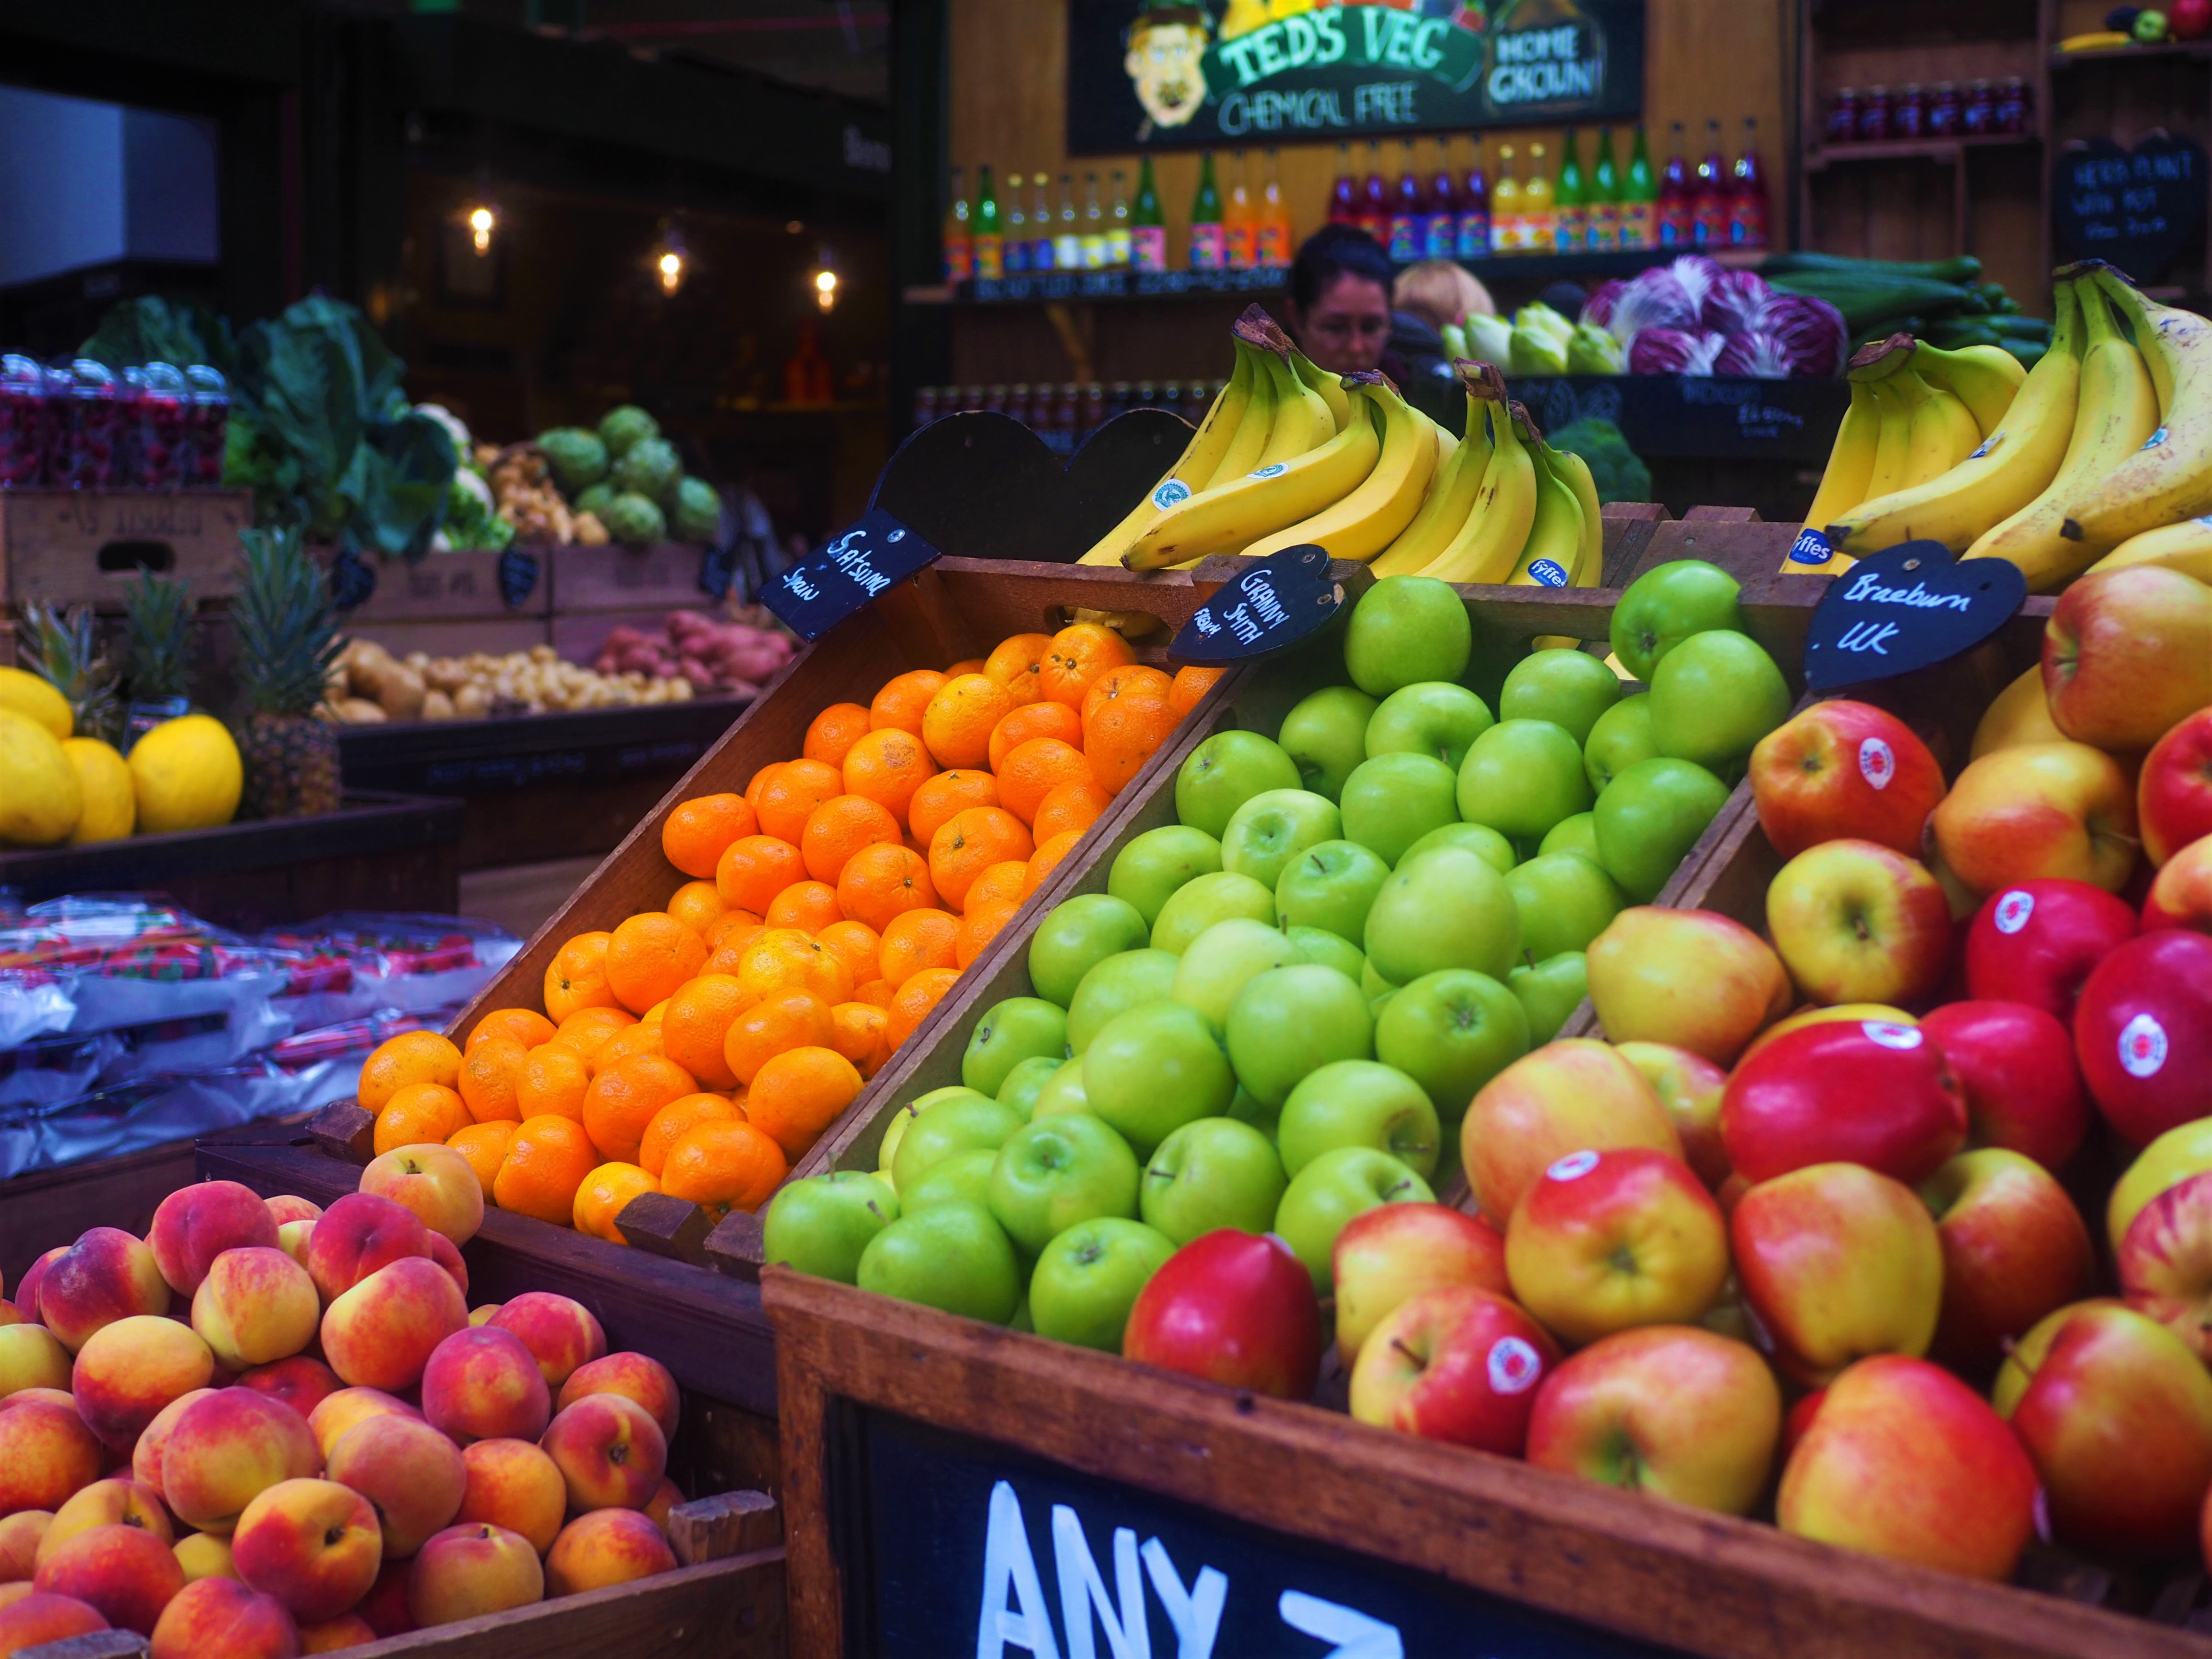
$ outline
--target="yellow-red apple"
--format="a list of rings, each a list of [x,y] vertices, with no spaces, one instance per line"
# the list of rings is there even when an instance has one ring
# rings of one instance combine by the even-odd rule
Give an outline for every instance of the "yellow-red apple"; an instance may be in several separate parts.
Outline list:
[[[41,1562],[32,1582],[37,1591],[75,1597],[96,1609],[114,1627],[150,1635],[163,1608],[184,1586],[183,1571],[168,1541],[143,1528],[118,1524],[95,1527],[70,1537]]]
[[[309,1273],[283,1249],[273,1246],[235,1248],[214,1258],[192,1297],[191,1324],[227,1370],[240,1371],[297,1355],[315,1338],[322,1311],[320,1299]]]
[[[567,1486],[570,1510],[580,1511],[605,1507],[642,1508],[665,1473],[666,1440],[646,1408],[618,1394],[595,1394],[585,1397],[556,1414],[541,1441],[541,1447],[560,1469]]]
[[[459,1522],[489,1522],[523,1535],[541,1555],[551,1547],[561,1529],[567,1508],[567,1486],[558,1466],[535,1443],[514,1439],[488,1439],[473,1442],[461,1451],[468,1483],[455,1520]]]
[[[2178,1126],[2164,1133],[2145,1147],[2116,1182],[2108,1200],[2106,1217],[2108,1243],[2116,1259],[2129,1228],[2142,1208],[2160,1193],[2191,1176],[2212,1169],[2212,1115]]]
[[[327,1477],[369,1498],[380,1515],[384,1556],[397,1559],[413,1554],[428,1537],[453,1522],[466,1488],[467,1473],[460,1452],[447,1437],[427,1423],[397,1415],[380,1415],[361,1421],[338,1439],[328,1459]]]
[[[401,1146],[374,1158],[362,1172],[357,1190],[389,1198],[416,1213],[426,1227],[459,1246],[467,1243],[481,1227],[484,1207],[483,1189],[471,1164],[457,1150],[441,1145],[426,1144]]]
[[[2167,1327],[2203,1359],[2212,1360],[2212,1174],[2198,1174],[2165,1189],[2144,1206],[2131,1222],[2115,1256],[2121,1289],[2130,1307]]]
[[[166,1281],[178,1295],[189,1298],[196,1292],[215,1260],[227,1249],[251,1247],[276,1247],[277,1223],[263,1198],[240,1182],[207,1180],[177,1190],[163,1200],[156,1210],[146,1241]]]
[[[1936,878],[1914,859],[1870,840],[1826,841],[1792,858],[1770,883],[1765,902],[1769,933],[1792,980],[1813,1000],[1825,1004],[1866,1002],[1911,1003],[1926,996],[1939,984],[1950,954],[1953,930],[1949,905]]]
[[[337,1199],[314,1224],[308,1240],[307,1267],[326,1306],[375,1272],[402,1259],[429,1257],[428,1230],[414,1212],[388,1198],[356,1192]]]
[[[474,1439],[504,1437],[534,1441],[544,1433],[551,1416],[551,1395],[536,1358],[513,1331],[495,1325],[461,1330],[445,1339],[432,1353],[423,1373],[422,1390],[423,1414],[429,1424],[464,1446]]]
[[[1942,1310],[1931,1353],[1967,1377],[1985,1380],[2007,1342],[2022,1335],[2045,1316],[2079,1297],[2087,1286],[2095,1260],[2087,1228],[2063,1186],[2045,1168],[2020,1152],[1985,1147],[1954,1157],[1924,1183],[1921,1194],[1936,1218],[1943,1258]]]
[[[299,1651],[298,1632],[291,1615],[274,1599],[253,1591],[234,1578],[214,1576],[185,1584],[164,1609],[153,1631],[149,1659],[294,1659]]]
[[[2178,722],[2157,741],[2145,758],[2137,782],[2138,816],[2145,853],[2154,865],[2162,866],[2183,847],[2212,834],[2212,709],[2201,709]]]
[[[1689,1049],[1721,1066],[1731,1064],[1759,1030],[1786,1012],[1793,998],[1788,975],[1774,950],[1743,924],[1715,912],[1642,906],[1622,910],[1588,946],[1586,965],[1591,1001],[1609,1040],[1656,1042]]]
[[[2052,720],[2070,738],[2110,750],[2142,752],[2185,717],[2212,702],[2212,588],[2176,571],[2154,566],[2140,566],[2085,575],[2062,592],[2045,629],[2040,663]]]
[[[0,1409],[0,1516],[27,1510],[58,1510],[68,1498],[100,1477],[102,1465],[101,1443],[74,1410],[42,1399],[13,1401]]]
[[[2040,878],[2076,879],[2115,893],[2124,884],[2136,863],[2136,823],[2133,791],[2125,775],[2108,754],[2083,744],[2070,742],[2002,749],[1969,764],[1931,817],[1936,845],[1948,866],[1972,890],[1986,895],[2010,884]]]
[[[1990,703],[1978,721],[1971,742],[1968,758],[1972,761],[1996,750],[2033,743],[2063,741],[2066,737],[2051,718],[2039,663],[2014,678]]]
[[[623,1395],[642,1406],[653,1418],[667,1439],[673,1440],[680,1415],[681,1394],[668,1368],[651,1357],[631,1351],[621,1351],[588,1362],[576,1369],[561,1387],[556,1401],[556,1413],[591,1394],[611,1393]]]
[[[509,1299],[487,1323],[513,1333],[536,1358],[549,1389],[558,1391],[579,1367],[604,1357],[608,1352],[605,1334],[598,1319],[585,1306],[571,1298],[550,1292],[529,1291]]]
[[[2002,1147],[2022,1153],[2054,1173],[2061,1170],[2079,1146],[2089,1127],[2090,1109],[2075,1061],[2072,1036],[2060,1021],[2043,1008],[2023,1003],[1969,1000],[1948,1003],[1929,1012],[1921,1030],[1941,1051],[1960,1085],[1968,1112],[1968,1145]]]
[[[1748,775],[1761,827],[1776,850],[1787,860],[1822,842],[1856,837],[1880,843],[1909,857],[1917,852],[1924,819],[1945,791],[1943,771],[1925,744],[1897,716],[1870,704],[1837,698],[1815,703],[1760,739],[1750,756]]]
[[[1349,1410],[1358,1421],[1510,1456],[1522,1452],[1536,1386],[1560,1357],[1549,1334],[1510,1298],[1460,1284],[1423,1291],[1398,1306],[1369,1335],[1350,1381]]]
[[[1510,1295],[1503,1237],[1489,1223],[1439,1203],[1379,1205],[1354,1217],[1338,1235],[1333,1250],[1337,1346],[1347,1370],[1370,1333],[1398,1305],[1423,1291],[1450,1284],[1472,1285],[1500,1295]]]
[[[89,1229],[73,1244],[46,1263],[37,1288],[40,1322],[74,1354],[100,1328],[127,1316],[161,1315],[168,1310],[172,1294],[150,1249],[140,1239],[118,1229],[102,1226]]]
[[[260,1493],[240,1516],[233,1540],[234,1559],[242,1582],[279,1601],[297,1621],[310,1623],[333,1618],[356,1606],[375,1583],[382,1560],[381,1534],[376,1515],[368,1500],[337,1482],[313,1479],[286,1480]]]
[[[161,1455],[161,1491],[172,1512],[188,1525],[220,1534],[230,1534],[253,1498],[279,1483],[314,1474],[321,1468],[321,1455],[306,1421],[287,1406],[256,1391],[226,1387],[193,1402],[173,1421]]]
[[[1505,1262],[1514,1297],[1565,1344],[1575,1347],[1635,1326],[1686,1324],[1699,1318],[1717,1297],[1729,1270],[1726,1224],[1711,1195],[1680,1158],[1642,1148],[1574,1152],[1555,1161],[1516,1205],[1506,1234]]]
[[[1917,1026],[1875,1020],[1810,1024],[1765,1045],[1738,1064],[1724,1088],[1721,1116],[1722,1138],[1733,1169],[1754,1184],[1808,1165],[1841,1162],[1860,1164],[1908,1183],[1925,1179],[1964,1146],[1968,1121],[1963,1094],[1942,1052]]]
[[[1553,1042],[1511,1064],[1485,1085],[1470,1103],[1460,1131],[1463,1163],[1482,1214],[1502,1230],[1524,1192],[1559,1158],[1577,1151],[1641,1146],[1680,1157],[1681,1142],[1656,1094],[1633,1065],[1606,1043],[1584,1039]]]
[[[556,1596],[609,1587],[674,1570],[678,1564],[666,1536],[648,1516],[635,1510],[610,1509],[583,1514],[563,1528],[545,1561],[547,1590]]]
[[[445,1338],[466,1327],[466,1305],[452,1277],[427,1255],[399,1259],[368,1275],[331,1303],[321,1322],[324,1356],[337,1376],[349,1385],[392,1390],[411,1388],[420,1380],[430,1353]],[[318,1224],[318,1237],[329,1222],[328,1216]]]
[[[1645,1042],[1616,1042],[1616,1050],[1633,1065],[1655,1091],[1682,1141],[1685,1160],[1709,1189],[1717,1188],[1730,1172],[1719,1133],[1719,1113],[1728,1072],[1701,1055],[1674,1045]]]
[[[487,1522],[469,1522],[448,1527],[427,1541],[416,1556],[408,1579],[407,1606],[416,1626],[425,1628],[528,1605],[544,1599],[547,1585],[544,1570],[535,1547],[520,1534]]]
[[[2212,933],[2212,834],[2207,834],[2182,847],[2172,855],[2153,881],[2144,900],[2141,920],[2144,931],[2172,927],[2189,928],[2200,933]]]

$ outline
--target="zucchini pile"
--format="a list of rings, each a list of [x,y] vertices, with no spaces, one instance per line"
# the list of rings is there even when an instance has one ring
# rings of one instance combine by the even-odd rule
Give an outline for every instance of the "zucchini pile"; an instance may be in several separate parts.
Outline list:
[[[1980,282],[1981,263],[1971,256],[1928,262],[1866,260],[1810,252],[1775,253],[1762,263],[1759,272],[1774,289],[1819,297],[1835,306],[1844,315],[1854,349],[1905,331],[1948,351],[1972,345],[1997,345],[2029,367],[2040,358],[2050,343],[2051,324],[2024,314],[1998,283]]]

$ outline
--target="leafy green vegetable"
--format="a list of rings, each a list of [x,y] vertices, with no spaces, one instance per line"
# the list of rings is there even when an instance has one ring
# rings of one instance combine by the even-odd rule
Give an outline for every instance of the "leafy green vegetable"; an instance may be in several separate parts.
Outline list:
[[[1619,427],[1610,421],[1586,416],[1556,429],[1547,437],[1552,447],[1579,455],[1590,468],[1601,504],[1619,501],[1647,501],[1651,499],[1652,480],[1649,468],[1629,447]]]
[[[94,335],[81,345],[77,355],[92,358],[116,369],[161,361],[181,368],[196,363],[214,367],[228,380],[235,377],[239,349],[228,319],[197,304],[149,295],[122,301],[108,310]]]

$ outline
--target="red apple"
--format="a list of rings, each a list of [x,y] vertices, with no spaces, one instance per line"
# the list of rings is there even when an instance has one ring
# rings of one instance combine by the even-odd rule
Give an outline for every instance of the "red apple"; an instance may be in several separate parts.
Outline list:
[[[2076,1055],[2092,1097],[2110,1124],[2134,1146],[2143,1146],[2167,1129],[2212,1113],[2212,936],[2169,927],[2143,935],[2112,951],[2087,978],[2074,1018]]]
[[[1123,1355],[1133,1360],[1281,1398],[1303,1400],[1310,1395],[1318,1375],[1322,1343],[1321,1322],[1310,1272],[1279,1238],[1222,1229],[1201,1237],[1177,1251],[1148,1280],[1132,1309],[1123,1340]]]
[[[1424,1292],[1400,1306],[1372,1334],[1350,1380],[1350,1412],[1359,1421],[1507,1455],[1519,1455],[1525,1443],[1537,1385],[1559,1359],[1558,1348],[1543,1328],[1510,1299],[1472,1286],[1449,1286]]]
[[[2212,835],[2207,835],[2180,848],[2159,872],[2150,885],[2142,911],[2142,927],[2146,933],[2159,928],[2185,928],[2212,934]]]
[[[2212,708],[2203,708],[2180,720],[2162,736],[2146,755],[2137,782],[2138,816],[2145,854],[2154,866],[2162,866],[2181,848],[2212,833]]]
[[[1966,1000],[1939,1006],[1920,1021],[1920,1030],[1938,1047],[1959,1082],[1967,1107],[1969,1145],[2018,1151],[2054,1172],[2063,1165],[2081,1144],[2090,1122],[2089,1105],[2075,1065],[2071,1036],[2064,1024],[2040,1006],[1996,1000]]]
[[[1808,1024],[1765,1045],[1735,1068],[1724,1091],[1721,1115],[1722,1138],[1734,1170],[1755,1183],[1810,1165],[1842,1162],[1856,1163],[1910,1184],[1926,1178],[1963,1146],[1967,1124],[1966,1101],[1941,1048],[1917,1027],[1872,1019]]]
[[[2069,742],[1999,750],[1970,763],[1931,817],[1936,848],[1947,866],[1969,888],[1982,894],[2041,878],[2082,880],[2112,892],[2124,885],[2135,865],[2137,844],[2134,793],[2130,779],[2112,756],[2082,743]]]
[[[1721,1066],[1687,1049],[1656,1042],[1626,1042],[1614,1045],[1653,1088],[1681,1139],[1684,1159],[1709,1189],[1717,1189],[1731,1171],[1719,1136],[1718,1117],[1727,1073]]]
[[[1785,1466],[1810,1428],[1826,1395],[1826,1389],[1818,1389],[1802,1395],[1785,1414],[1781,1434],[1780,1450]]]
[[[1588,947],[1586,963],[1591,1003],[1610,1042],[1654,1041],[1689,1049],[1719,1065],[1731,1064],[1758,1031],[1786,1012],[1792,999],[1788,975],[1771,946],[1740,922],[1717,912],[1637,906],[1620,911]]]
[[[2173,0],[2167,9],[2169,32],[2176,40],[2192,40],[2201,39],[2212,33],[2212,0]]]
[[[1580,1151],[1554,1162],[1516,1206],[1506,1236],[1506,1266],[1515,1297],[1564,1342],[1577,1346],[1632,1327],[1689,1323],[1701,1316],[1718,1296],[1729,1270],[1725,1222],[1713,1200],[1685,1163],[1666,1154],[1638,1147],[1603,1152]]]
[[[1337,1344],[1344,1364],[1348,1370],[1365,1339],[1383,1317],[1413,1294],[1447,1284],[1468,1284],[1501,1294],[1508,1293],[1504,1240],[1496,1229],[1480,1218],[1438,1203],[1405,1203],[1378,1206],[1354,1217],[1338,1234],[1333,1253]]]
[[[2027,1003],[2070,1024],[2082,983],[2100,960],[2137,933],[2136,916],[2125,902],[2087,882],[2039,878],[2008,885],[1985,900],[1969,927],[1965,952],[1966,989],[1973,999]]]
[[[1948,902],[1937,879],[1913,858],[1870,841],[1849,839],[1825,842],[1790,860],[1770,883],[1765,903],[1769,933],[1793,980],[1814,1001],[1826,1004],[1859,1002],[1910,1003],[1929,995],[1941,981],[1951,950],[1952,926]]]
[[[2116,1263],[2121,1286],[2130,1306],[2166,1326],[2203,1358],[2212,1362],[2212,1174],[2196,1174],[2156,1195],[2136,1214],[2118,1247]]]
[[[2212,588],[2174,570],[2146,564],[2082,576],[2061,594],[2046,626],[2041,651],[2044,681],[2053,720],[2070,738],[2115,751],[2141,751],[2150,747],[2177,723],[2212,702]]]
[[[1777,851],[1786,860],[1821,842],[1848,838],[1874,842],[1908,856],[1917,854],[1923,822],[1946,791],[1942,770],[1925,744],[1896,716],[1870,704],[1840,699],[1815,703],[1761,739],[1752,752],[1747,774],[1762,828]]]
[[[2044,1167],[2017,1152],[1993,1147],[1966,1152],[1950,1160],[1923,1186],[1922,1194],[1936,1218],[1943,1260],[1942,1306],[1931,1352],[1964,1375],[1984,1379],[2001,1357],[2002,1345],[2084,1292],[2094,1265],[2094,1248],[2085,1222],[2063,1188]]]

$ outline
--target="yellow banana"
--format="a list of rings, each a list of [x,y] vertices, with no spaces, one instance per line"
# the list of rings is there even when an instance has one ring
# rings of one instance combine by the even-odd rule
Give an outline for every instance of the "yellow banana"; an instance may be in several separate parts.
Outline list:
[[[1289,354],[1289,362],[1302,383],[1317,393],[1328,406],[1335,430],[1341,430],[1351,417],[1351,403],[1340,377],[1322,370],[1301,352],[1292,349]]]
[[[1909,365],[1899,370],[1888,381],[1911,409],[1905,469],[1905,488],[1925,483],[1945,471],[1972,453],[1980,441],[1980,433],[1963,403],[1949,391],[1929,386]]]
[[[2100,477],[2084,477],[2066,504],[2065,536],[2091,547],[2113,546],[2139,533],[2212,512],[2212,321],[2187,312],[2152,304],[2117,272],[2106,266],[2094,271],[2097,285],[2129,316],[2159,396],[2160,423],[2137,453],[2122,459]]]
[[[1419,513],[1396,539],[1371,562],[1377,576],[1419,574],[1442,553],[1468,523],[1494,448],[1489,411],[1504,411],[1504,380],[1493,368],[1486,375],[1466,380],[1468,429],[1449,462],[1439,467]]]
[[[1868,488],[1874,473],[1881,412],[1871,386],[1854,381],[1850,386],[1850,404],[1841,422],[1816,495],[1805,522],[1807,526],[1822,532],[1867,497]]]
[[[2008,352],[1995,345],[1972,345],[1948,352],[1917,341],[1911,359],[1911,367],[1927,381],[1951,391],[1968,407],[1983,437],[1996,429],[2027,375],[2026,368]]]
[[[1876,452],[1867,488],[1869,495],[1885,495],[1905,487],[1908,480],[1908,455],[1912,410],[1899,391],[1886,380],[1873,384],[1868,388],[1879,412]]]
[[[1494,447],[1470,516],[1445,549],[1419,574],[1459,583],[1498,583],[1512,573],[1527,544],[1537,508],[1535,467],[1517,432],[1510,404],[1500,404],[1492,412],[1490,428]]]
[[[1547,463],[1540,441],[1532,430],[1523,434],[1535,463],[1537,503],[1528,540],[1506,583],[1562,587],[1571,585],[1581,560],[1583,528],[1583,513],[1571,489]]]
[[[2157,565],[2173,569],[2212,586],[2212,514],[2141,533],[2121,544],[2084,572],[2085,575],[2138,565]]]
[[[1585,460],[1577,453],[1547,447],[1540,453],[1557,475],[1573,492],[1583,514],[1583,535],[1580,558],[1574,570],[1573,586],[1593,587],[1601,585],[1604,560],[1601,506],[1593,477]]]
[[[1304,384],[1285,355],[1271,355],[1265,360],[1267,371],[1274,387],[1275,404],[1273,427],[1255,470],[1292,459],[1322,446],[1338,434],[1337,419],[1321,394]]]
[[[1259,358],[1255,349],[1240,339],[1236,342],[1235,364],[1231,380],[1215,400],[1181,457],[1118,525],[1081,556],[1078,562],[1091,564],[1118,563],[1121,551],[1162,510],[1206,487],[1252,410]]]
[[[1308,519],[1252,543],[1244,550],[1249,556],[1259,557],[1307,543],[1322,546],[1332,558],[1365,562],[1389,545],[1419,511],[1435,468],[1436,448],[1432,422],[1406,402],[1386,378],[1377,375],[1371,380],[1361,375],[1353,388],[1350,420],[1371,423],[1379,430],[1380,453],[1368,477],[1346,495]]]
[[[1430,424],[1433,429],[1437,447],[1436,466],[1438,472],[1449,463],[1460,447],[1462,439],[1440,424],[1431,420]]]

